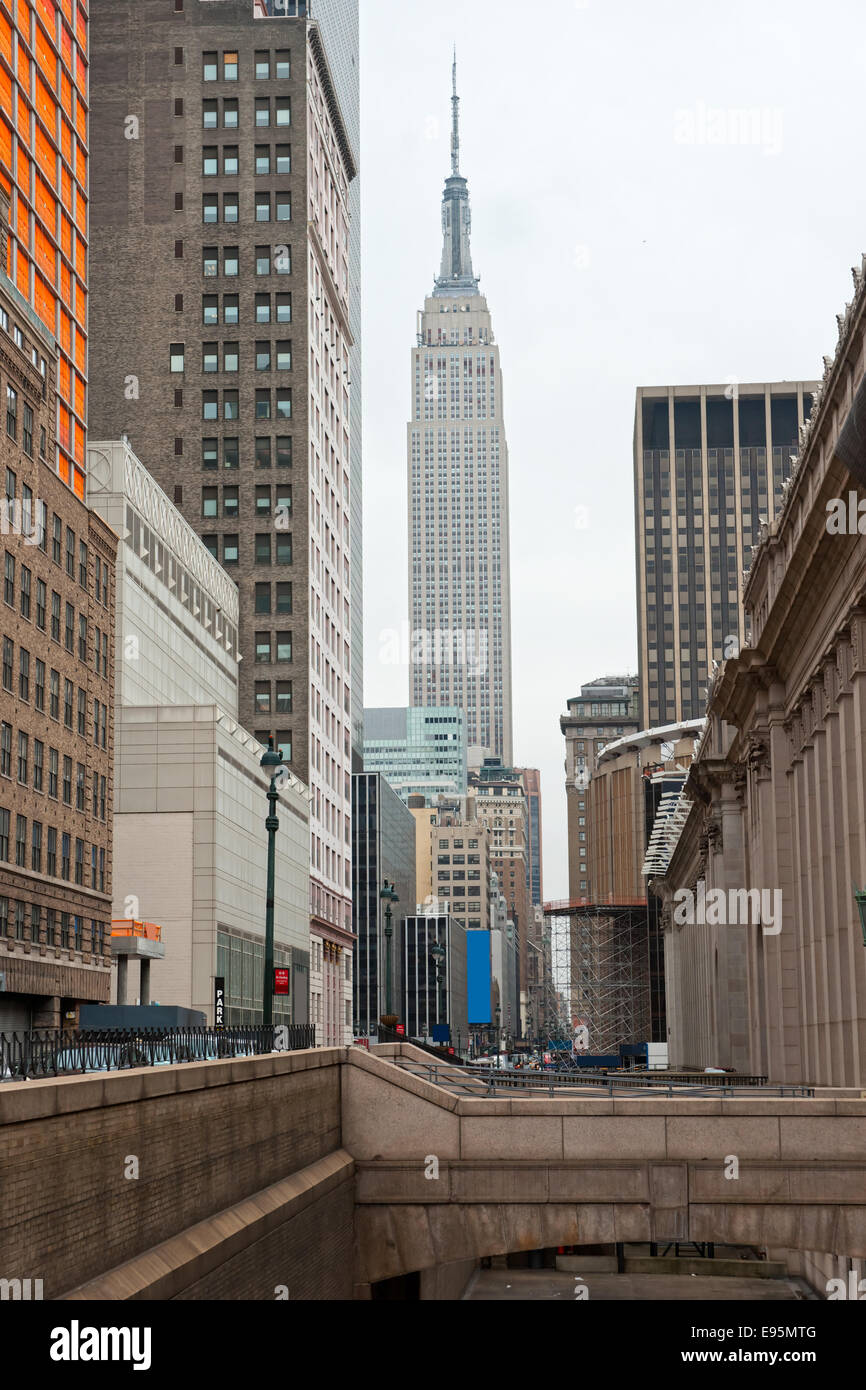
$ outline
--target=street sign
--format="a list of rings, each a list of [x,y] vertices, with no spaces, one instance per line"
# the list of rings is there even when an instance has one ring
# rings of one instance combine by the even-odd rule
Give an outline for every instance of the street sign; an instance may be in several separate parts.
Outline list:
[[[274,994],[277,996],[288,996],[290,991],[289,988],[289,970],[286,968],[275,968],[274,973]]]
[[[405,1036],[405,1025],[397,1023],[395,1032],[396,1031],[398,1035]]]
[[[215,977],[214,984],[214,1009],[215,1027],[224,1027],[225,995],[225,982],[224,977]]]

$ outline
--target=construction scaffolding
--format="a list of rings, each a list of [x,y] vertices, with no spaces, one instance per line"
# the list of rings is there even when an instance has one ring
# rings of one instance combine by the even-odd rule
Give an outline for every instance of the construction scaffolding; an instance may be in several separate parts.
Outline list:
[[[645,1042],[651,1039],[650,970],[648,907],[645,899],[612,899],[605,902],[582,899],[544,904],[544,916],[550,924],[552,972],[555,989],[563,998],[570,1028],[566,1036],[572,1039],[576,1050],[599,1054],[616,1054],[620,1045]]]

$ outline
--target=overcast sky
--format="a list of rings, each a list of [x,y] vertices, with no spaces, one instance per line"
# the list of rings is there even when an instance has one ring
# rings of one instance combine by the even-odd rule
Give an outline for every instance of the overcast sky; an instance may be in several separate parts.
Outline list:
[[[586,680],[637,669],[632,468],[634,393],[638,385],[811,379],[836,345],[835,315],[852,295],[851,268],[866,247],[866,198],[863,176],[866,9],[862,0],[725,0],[435,0],[362,0],[362,172],[364,257],[365,704],[407,705],[407,671],[381,662],[382,633],[407,619],[406,437],[416,316],[439,268],[441,188],[449,170],[451,50],[457,41],[462,123],[461,172],[468,178],[473,217],[473,257],[501,351],[510,463],[515,762],[542,769],[545,898],[568,896],[563,749],[558,717]],[[755,112],[746,126],[731,112]]]

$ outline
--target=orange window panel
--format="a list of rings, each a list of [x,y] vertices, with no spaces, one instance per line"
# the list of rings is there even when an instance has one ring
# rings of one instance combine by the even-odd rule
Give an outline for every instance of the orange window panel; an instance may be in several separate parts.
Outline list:
[[[35,230],[35,240],[34,253],[36,263],[40,271],[50,285],[54,286],[56,282],[56,252],[53,244],[38,223]]]
[[[86,419],[86,384],[84,378],[80,373],[76,373],[75,384],[77,411],[82,420]],[[78,334],[80,341],[83,335]]]
[[[59,418],[59,442],[62,449],[69,450],[71,441],[71,418],[70,413],[64,404],[60,403],[58,412]]]
[[[75,362],[79,372],[83,373],[86,368],[86,334],[79,328],[76,333],[75,358]]]
[[[58,366],[58,389],[63,400],[68,402],[70,393],[70,376],[71,370],[69,360],[64,356],[60,356]]]
[[[72,71],[73,67],[72,38],[71,32],[64,23],[61,27],[61,52],[62,60],[68,70]],[[62,72],[62,80],[65,75]]]
[[[7,16],[0,10],[0,55],[2,55],[11,68],[12,64],[12,30],[11,23]]]
[[[54,294],[39,274],[35,274],[34,307],[38,315],[47,326],[53,334],[56,327],[56,300]]]
[[[36,34],[35,54],[38,68],[41,75],[55,93],[57,89],[57,61],[55,51],[41,27],[36,25]]]
[[[76,176],[83,189],[87,187],[87,155],[86,150],[81,141],[77,141],[76,148]]]
[[[29,55],[23,43],[19,43],[18,52],[17,75],[19,83],[25,93],[29,96],[31,91],[30,76],[30,62]]]
[[[71,289],[72,283],[70,270],[65,262],[61,262],[60,285],[61,298],[64,304],[68,306],[71,302]]]
[[[87,294],[80,282],[76,281],[76,292],[75,317],[77,322],[83,329],[86,325],[87,319],[86,311],[87,307]]]
[[[35,190],[34,203],[37,214],[46,226],[54,233],[56,226],[56,211],[57,201],[54,194],[38,172],[35,179]]]
[[[72,201],[72,180],[70,175],[66,168],[61,166],[61,205],[67,209],[71,209]]]
[[[17,260],[17,287],[24,296],[29,299],[29,261],[19,245]]]
[[[19,88],[18,101],[17,130],[19,140],[23,140],[29,147],[30,139],[30,108],[22,95]]]
[[[0,162],[11,175],[12,159],[12,129],[4,114],[0,114]]]
[[[80,445],[76,449],[76,456],[81,467],[76,467],[74,471],[73,487],[76,494],[83,501],[85,494],[85,474],[83,470],[83,438]]]
[[[77,194],[76,203],[76,224],[78,229],[82,235],[86,236],[87,230],[87,201],[79,189]]]
[[[59,340],[61,349],[67,353],[71,352],[71,317],[65,308],[61,307],[60,311]]]
[[[56,153],[54,147],[42,130],[41,126],[37,126],[35,137],[35,157],[41,171],[47,182],[53,189],[56,185]]]
[[[70,260],[72,259],[72,225],[65,211],[61,209],[61,216],[60,239],[61,249],[65,256]]]
[[[37,73],[35,84],[34,101],[35,109],[50,132],[54,132],[56,128],[56,103],[53,96],[39,74]]]
[[[88,36],[87,19],[83,6],[77,5],[76,28],[76,36],[78,43],[84,52],[87,53],[87,40]]]
[[[72,94],[73,88],[71,79],[67,76],[65,72],[61,71],[61,80],[60,97],[61,113],[67,113],[72,111]]]
[[[51,33],[55,32],[56,15],[55,6],[53,0],[36,0],[36,9],[43,22]]]
[[[76,242],[75,270],[82,282],[87,284],[87,245],[81,237],[77,237]]]
[[[72,128],[64,117],[61,120],[61,151],[63,156],[67,163],[71,166],[73,161],[73,135]]]
[[[19,188],[29,200],[30,194],[30,161],[23,148],[19,146],[18,153],[18,163],[17,184]]]
[[[76,129],[80,139],[86,146],[87,140],[87,112],[83,100],[79,98],[76,102]],[[84,94],[87,90],[87,66],[78,58],[77,84],[79,93]]]
[[[27,205],[19,193],[17,200],[17,205],[15,223],[15,230],[20,243],[26,249],[30,249],[29,224],[29,213]]]
[[[4,110],[12,110],[12,83],[11,78],[4,68],[0,67],[0,107]]]

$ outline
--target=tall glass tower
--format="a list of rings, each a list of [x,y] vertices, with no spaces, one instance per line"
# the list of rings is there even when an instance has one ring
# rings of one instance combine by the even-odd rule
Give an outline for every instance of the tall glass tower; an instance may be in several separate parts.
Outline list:
[[[471,221],[467,183],[459,168],[459,109],[455,60],[453,74],[452,168],[445,185],[442,210],[443,250],[439,277],[418,318],[417,342],[412,355],[413,405],[408,437],[411,664],[410,703],[416,706],[459,706],[465,710],[470,761],[479,762],[478,750],[512,764],[512,731],[508,467],[500,360],[487,304],[473,270],[470,246]]]

